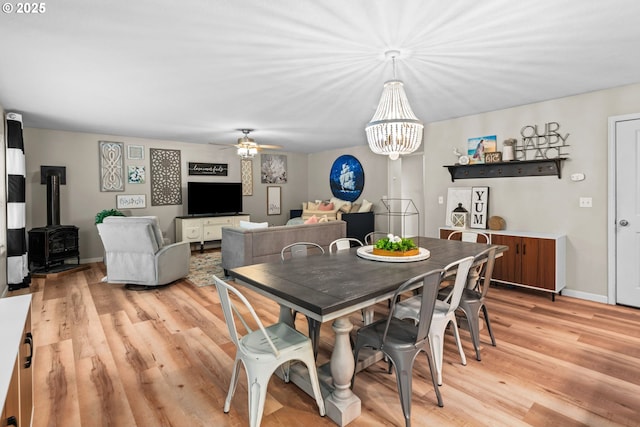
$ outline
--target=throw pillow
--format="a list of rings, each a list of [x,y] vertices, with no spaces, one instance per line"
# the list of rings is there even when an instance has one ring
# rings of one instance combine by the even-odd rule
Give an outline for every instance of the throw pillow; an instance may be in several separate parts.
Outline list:
[[[318,223],[322,223],[330,221],[329,220],[327,216],[328,215],[324,215],[319,219]]]
[[[334,204],[334,208],[341,211],[345,213],[349,213],[351,209],[352,203],[348,201],[342,200],[338,198],[334,197],[330,198],[330,202]]]
[[[333,203],[329,203],[323,202],[318,206],[318,210],[323,211],[330,211],[334,210],[334,205]]]
[[[371,211],[372,207],[372,202],[370,202],[365,199],[363,199],[360,209],[359,208],[358,212],[367,212]]]
[[[314,215],[312,215],[312,216],[303,222],[306,224],[313,224],[318,223],[318,218]]]
[[[355,213],[359,212],[361,205],[360,203],[353,203],[349,212],[350,213]]]
[[[248,229],[259,229],[268,228],[268,222],[257,223],[255,222],[245,221],[241,220],[240,222],[239,220],[239,225],[241,228]]]
[[[307,204],[307,210],[318,210],[318,207],[319,203],[315,203],[310,201]]]

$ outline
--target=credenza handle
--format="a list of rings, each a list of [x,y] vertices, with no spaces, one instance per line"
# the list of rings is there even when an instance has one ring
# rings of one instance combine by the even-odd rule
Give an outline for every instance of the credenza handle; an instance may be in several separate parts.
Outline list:
[[[519,244],[516,244],[516,255],[519,254]]]
[[[526,244],[523,244],[523,255],[526,255]]]
[[[33,352],[33,337],[31,332],[27,332],[25,337],[24,344],[28,344],[30,348],[30,352],[28,356],[26,356],[25,361],[24,368],[30,368],[31,364],[32,364]]]
[[[11,426],[18,427],[18,423],[16,418],[15,416],[11,416],[7,418],[6,423],[7,426]]]

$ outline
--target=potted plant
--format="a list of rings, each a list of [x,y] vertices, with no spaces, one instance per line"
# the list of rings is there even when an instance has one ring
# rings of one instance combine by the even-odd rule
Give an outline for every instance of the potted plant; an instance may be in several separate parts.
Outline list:
[[[95,218],[95,224],[99,224],[103,222],[104,218],[108,217],[109,216],[126,216],[124,213],[116,209],[104,209],[97,214]]]

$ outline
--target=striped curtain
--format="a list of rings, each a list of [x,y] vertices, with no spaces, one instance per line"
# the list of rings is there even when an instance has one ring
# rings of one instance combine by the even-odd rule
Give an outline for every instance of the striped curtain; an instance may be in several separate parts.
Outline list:
[[[27,287],[30,283],[25,227],[26,223],[25,196],[25,174],[26,170],[22,129],[22,115],[14,113],[6,113],[7,131],[6,167],[7,179],[7,279],[9,291]]]

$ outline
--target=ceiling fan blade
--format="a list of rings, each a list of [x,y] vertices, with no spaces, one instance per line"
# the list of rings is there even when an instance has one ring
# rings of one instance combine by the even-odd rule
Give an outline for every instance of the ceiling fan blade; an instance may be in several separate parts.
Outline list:
[[[259,144],[258,143],[259,148],[264,149],[282,149],[283,147],[279,145],[278,145]]]

